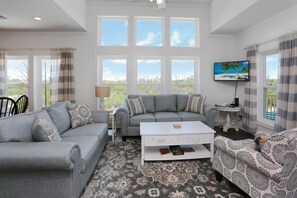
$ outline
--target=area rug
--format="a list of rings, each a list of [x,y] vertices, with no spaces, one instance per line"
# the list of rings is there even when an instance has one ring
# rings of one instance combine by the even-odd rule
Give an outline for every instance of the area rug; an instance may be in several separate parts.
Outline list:
[[[91,177],[81,195],[81,198],[105,198],[109,197],[130,198],[139,197],[180,198],[220,198],[224,197],[235,198],[242,198],[246,196],[240,194],[239,189],[224,179],[220,184],[216,181],[214,172],[211,167],[211,161],[208,159],[177,161],[157,162],[145,162],[145,166],[141,166],[141,143],[140,138],[127,138],[127,142],[121,142],[118,138],[115,142],[109,141]]]

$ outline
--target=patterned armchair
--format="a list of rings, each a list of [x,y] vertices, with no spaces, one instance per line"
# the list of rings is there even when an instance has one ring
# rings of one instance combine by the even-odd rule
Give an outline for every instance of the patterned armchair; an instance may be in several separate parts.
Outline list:
[[[216,171],[217,181],[221,180],[222,175],[236,185],[253,198],[282,198],[297,197],[297,128],[271,135],[265,142],[260,153],[252,148],[254,141],[251,139],[235,141],[229,139],[221,136],[215,137],[215,155],[212,164],[213,169]],[[257,137],[260,134],[256,134]]]

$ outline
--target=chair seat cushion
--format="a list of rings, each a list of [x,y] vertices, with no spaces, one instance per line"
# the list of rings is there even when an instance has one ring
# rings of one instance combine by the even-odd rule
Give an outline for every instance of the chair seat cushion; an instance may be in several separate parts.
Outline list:
[[[156,121],[155,116],[151,113],[147,113],[145,114],[141,114],[130,117],[130,125],[133,126],[139,126],[140,122],[154,122]]]
[[[182,120],[180,116],[176,113],[172,112],[156,112],[158,113],[154,113],[157,122],[169,122],[180,121]]]
[[[82,172],[85,172],[85,168],[89,165],[90,161],[92,160],[95,155],[100,143],[99,138],[95,136],[65,136],[67,137],[62,137],[62,142],[74,142],[78,144],[80,148],[81,153],[82,165]]]
[[[206,121],[206,116],[196,113],[190,112],[177,112],[177,114],[181,117],[182,121],[200,121],[205,123]]]

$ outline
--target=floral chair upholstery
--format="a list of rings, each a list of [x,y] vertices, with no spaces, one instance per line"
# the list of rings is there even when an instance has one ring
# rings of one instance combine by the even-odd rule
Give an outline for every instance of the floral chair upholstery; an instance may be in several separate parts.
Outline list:
[[[214,170],[222,175],[240,188],[251,197],[256,198],[289,198],[297,197],[297,128],[271,135],[267,140],[266,140],[260,153],[252,148],[254,141],[251,139],[235,141],[229,139],[221,136],[217,136],[214,141],[215,149],[215,154],[212,165]],[[256,136],[262,135],[261,133],[257,133]]]

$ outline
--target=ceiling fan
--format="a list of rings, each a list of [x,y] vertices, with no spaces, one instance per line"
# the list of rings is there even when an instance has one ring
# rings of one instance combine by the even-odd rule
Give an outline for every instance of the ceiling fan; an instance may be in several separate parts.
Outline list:
[[[165,0],[146,0],[144,1],[149,1],[147,2],[157,10],[161,10],[166,8],[166,4]],[[140,1],[138,0],[127,0],[131,2],[135,1],[133,2]]]

